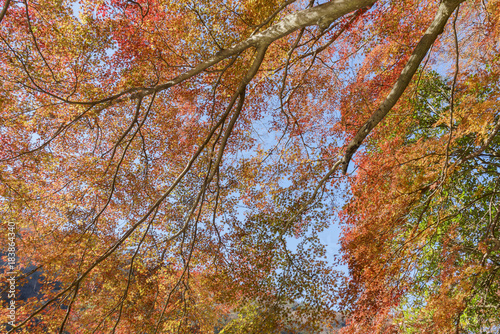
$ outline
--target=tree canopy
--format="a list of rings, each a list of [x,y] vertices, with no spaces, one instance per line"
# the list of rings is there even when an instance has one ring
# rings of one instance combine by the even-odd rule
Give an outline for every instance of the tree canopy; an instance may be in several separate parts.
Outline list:
[[[15,320],[9,318],[8,299],[0,312],[6,330],[12,333],[260,333],[315,331],[335,325],[340,310],[348,318],[344,333],[480,333],[500,326],[500,86],[500,0],[221,0],[1,0],[0,23],[0,208],[2,224],[1,244],[10,245],[9,230],[15,225],[16,282],[20,287],[27,276],[35,273],[40,285],[37,297],[15,301]],[[319,234],[338,221],[342,227],[340,255],[331,263]],[[3,268],[2,294],[8,289],[7,268]],[[337,264],[347,265],[347,274],[335,268]]]

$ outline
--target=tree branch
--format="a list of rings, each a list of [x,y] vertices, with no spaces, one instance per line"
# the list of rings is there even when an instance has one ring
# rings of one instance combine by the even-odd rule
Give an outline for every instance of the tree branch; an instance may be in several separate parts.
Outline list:
[[[10,0],[6,0],[5,5],[4,3],[4,8],[3,8],[1,13],[0,11],[0,24],[4,18],[4,15],[5,17],[7,11],[10,4]]]
[[[40,91],[56,99],[70,104],[83,105],[93,105],[117,100],[121,101],[125,95],[130,94],[131,100],[165,90],[186,80],[199,74],[214,65],[226,59],[239,54],[244,51],[252,47],[260,48],[262,46],[267,46],[275,41],[288,35],[301,28],[315,25],[328,26],[336,20],[341,17],[356,10],[372,6],[378,0],[333,0],[327,3],[290,14],[286,16],[278,23],[259,33],[254,34],[245,40],[219,52],[207,60],[199,64],[190,70],[181,74],[167,82],[152,88],[140,87],[134,87],[127,89],[115,94],[101,99],[92,101],[73,101],[66,98],[63,98],[45,90]]]
[[[417,45],[399,77],[386,98],[368,120],[358,131],[347,146],[344,157],[342,161],[342,171],[345,175],[351,158],[374,127],[381,122],[392,108],[397,102],[409,84],[418,67],[437,38],[443,31],[448,20],[451,15],[463,0],[444,0],[440,5],[433,21]]]

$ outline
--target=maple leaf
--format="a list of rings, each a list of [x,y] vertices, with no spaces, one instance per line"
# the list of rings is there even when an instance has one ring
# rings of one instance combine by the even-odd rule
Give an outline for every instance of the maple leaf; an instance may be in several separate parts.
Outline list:
[[[499,270],[498,199],[499,61],[497,1],[388,1],[366,0],[296,1],[227,0],[178,2],[170,0],[5,1],[1,2],[0,25],[0,206],[7,233],[0,235],[3,245],[15,241],[17,279],[31,267],[41,279],[39,297],[16,301],[16,318],[8,325],[9,310],[1,310],[9,332],[209,333],[216,328],[229,333],[316,330],[332,326],[338,319],[337,306],[346,307],[350,317],[345,331],[368,332],[483,330],[486,323],[497,326]],[[350,270],[346,277],[326,259],[327,247],[319,235],[336,221],[337,213],[343,223],[341,258]],[[341,192],[347,203],[339,212]]]

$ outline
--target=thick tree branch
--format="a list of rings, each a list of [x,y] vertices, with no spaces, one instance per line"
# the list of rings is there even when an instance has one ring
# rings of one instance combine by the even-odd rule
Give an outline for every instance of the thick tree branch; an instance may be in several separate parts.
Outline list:
[[[383,120],[386,115],[397,102],[407,87],[422,61],[437,38],[443,31],[448,19],[455,10],[464,0],[444,0],[440,5],[433,21],[417,45],[402,72],[386,98],[363,126],[358,131],[347,146],[342,163],[342,170],[345,175],[351,158],[374,127]]]
[[[154,88],[156,92],[164,90],[189,78],[197,74],[227,58],[236,55],[253,46],[266,46],[277,40],[286,36],[299,29],[307,26],[318,25],[324,26],[330,24],[339,18],[358,9],[367,7],[374,4],[377,0],[332,0],[334,1],[288,15],[276,24],[260,33],[258,33],[239,43],[227,49],[221,51],[206,61],[201,63],[191,70],[184,73],[172,80]]]
[[[0,13],[0,23],[1,23],[5,16],[7,11],[10,4],[10,0],[6,0],[6,1],[2,10]]]
[[[116,94],[98,100],[90,101],[73,101],[56,95],[47,91],[42,92],[56,99],[70,104],[83,105],[94,105],[106,102],[123,100],[125,96],[129,94],[131,99],[142,97],[165,90],[201,73],[212,66],[226,59],[239,54],[244,51],[252,47],[258,47],[267,46],[276,41],[304,27],[317,25],[321,27],[327,27],[336,20],[341,17],[356,10],[372,6],[378,0],[333,0],[327,3],[290,14],[286,16],[278,23],[259,33],[253,35],[241,42],[219,52],[207,60],[167,82],[152,88],[140,87],[130,88]]]

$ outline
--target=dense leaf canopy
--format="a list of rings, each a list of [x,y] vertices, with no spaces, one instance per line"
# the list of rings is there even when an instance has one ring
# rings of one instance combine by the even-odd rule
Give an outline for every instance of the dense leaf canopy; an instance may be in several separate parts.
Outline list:
[[[39,295],[25,300],[8,297],[0,313],[5,330],[15,333],[209,333],[261,333],[313,331],[335,325],[340,309],[348,319],[344,333],[480,333],[500,326],[500,86],[500,0],[332,0],[328,1],[230,0],[3,0],[0,15],[0,179],[1,245],[11,245],[10,232],[15,224],[15,270],[7,269],[7,248],[4,252],[3,296],[9,288],[8,278],[14,277],[19,288],[30,274],[39,277]],[[341,254],[329,260],[320,233],[338,221],[342,225]],[[336,264],[346,265],[349,272],[336,271]],[[15,300],[15,318],[7,308]]]

